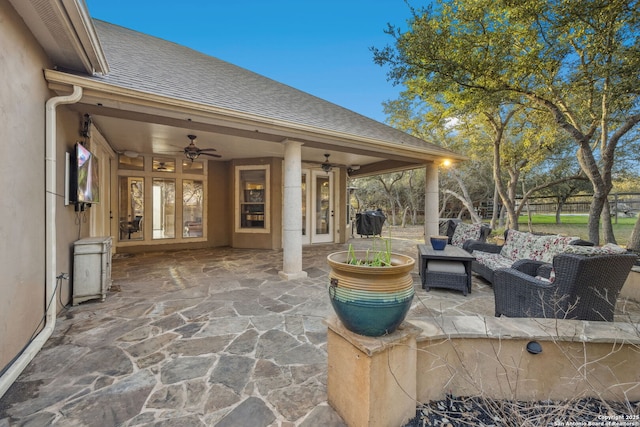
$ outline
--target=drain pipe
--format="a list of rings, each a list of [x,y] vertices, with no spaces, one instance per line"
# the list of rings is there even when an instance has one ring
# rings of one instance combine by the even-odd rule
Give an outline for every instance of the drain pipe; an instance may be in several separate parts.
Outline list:
[[[69,95],[53,97],[46,102],[45,113],[45,242],[46,249],[45,254],[45,307],[47,306],[45,325],[38,335],[34,338],[0,378],[0,399],[35,356],[41,349],[51,335],[55,326],[57,311],[55,293],[57,264],[56,263],[56,181],[56,140],[57,122],[56,109],[57,105],[77,103],[81,98],[83,92],[81,87],[73,85],[73,92]]]

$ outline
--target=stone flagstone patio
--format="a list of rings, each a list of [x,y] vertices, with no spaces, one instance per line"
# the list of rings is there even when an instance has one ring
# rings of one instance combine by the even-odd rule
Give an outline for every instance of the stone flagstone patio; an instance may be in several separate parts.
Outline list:
[[[115,256],[113,264],[113,286],[105,302],[92,301],[63,309],[51,339],[0,401],[0,427],[15,426],[258,426],[343,426],[343,421],[327,403],[326,381],[327,367],[325,318],[333,313],[326,290],[328,270],[325,255],[338,250],[346,250],[347,245],[319,245],[304,248],[303,265],[308,274],[306,279],[284,281],[277,275],[283,261],[280,251],[244,250],[225,248],[163,252]],[[491,288],[474,276],[473,292],[467,297],[450,290],[422,291],[416,266],[414,273],[416,296],[409,317],[417,319],[445,315],[493,316],[493,296]],[[396,233],[392,250],[416,256],[416,244],[423,242],[422,236],[400,236]],[[371,239],[353,238],[356,248],[370,246]],[[627,304],[624,309],[640,313],[637,304]]]

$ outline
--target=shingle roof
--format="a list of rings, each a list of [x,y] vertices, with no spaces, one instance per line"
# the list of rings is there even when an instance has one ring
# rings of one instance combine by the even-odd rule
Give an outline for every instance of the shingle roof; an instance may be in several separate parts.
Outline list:
[[[368,138],[426,149],[435,154],[451,155],[450,151],[332,103],[232,64],[181,45],[98,20],[93,20],[110,68],[110,73],[104,76],[95,75],[90,78],[121,87],[232,110],[271,119],[340,132],[358,137]]]

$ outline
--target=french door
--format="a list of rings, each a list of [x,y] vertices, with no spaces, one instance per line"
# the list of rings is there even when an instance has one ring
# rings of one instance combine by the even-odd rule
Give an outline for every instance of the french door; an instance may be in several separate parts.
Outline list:
[[[315,170],[302,170],[302,223],[303,221],[302,240],[303,244],[322,243],[334,242],[334,217],[333,194],[333,172],[327,172]]]

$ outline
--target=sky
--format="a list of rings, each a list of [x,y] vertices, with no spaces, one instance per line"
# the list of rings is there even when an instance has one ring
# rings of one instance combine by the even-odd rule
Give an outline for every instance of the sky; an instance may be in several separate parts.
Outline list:
[[[130,0],[85,0],[92,17],[177,43],[229,62],[339,105],[381,122],[385,121],[382,102],[397,98],[402,88],[387,80],[387,69],[374,63],[370,47],[382,48],[393,43],[393,38],[384,33],[388,23],[404,29],[411,12],[404,0]]]

